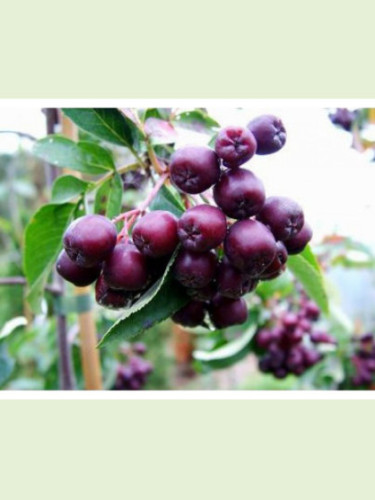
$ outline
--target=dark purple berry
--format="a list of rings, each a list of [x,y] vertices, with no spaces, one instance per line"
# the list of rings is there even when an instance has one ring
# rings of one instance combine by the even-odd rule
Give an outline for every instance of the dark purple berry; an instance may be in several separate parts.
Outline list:
[[[195,327],[201,325],[204,319],[205,315],[205,308],[203,302],[191,301],[172,316],[172,320],[176,323],[180,324],[187,327]]]
[[[142,342],[137,342],[133,344],[132,347],[133,352],[141,356],[142,356],[146,353],[147,349],[146,345]]]
[[[78,265],[82,267],[95,267],[108,257],[112,251],[116,243],[117,234],[115,225],[108,219],[101,215],[87,215],[77,219],[71,223],[64,235],[63,240],[65,249],[69,257]]]
[[[320,309],[316,303],[312,301],[307,301],[305,305],[303,310],[306,318],[307,318],[312,321],[315,321],[319,318],[320,314]]]
[[[274,340],[274,336],[272,330],[266,329],[262,329],[256,334],[255,341],[258,347],[262,349],[267,349],[269,346]]]
[[[210,301],[216,294],[217,292],[217,285],[211,282],[209,284],[202,288],[197,289],[189,288],[187,290],[187,294],[193,299],[197,301],[206,302]]]
[[[280,150],[286,144],[286,131],[282,122],[278,117],[271,115],[263,115],[256,118],[249,123],[247,127],[254,136],[257,143],[257,147],[256,154],[263,155],[274,153]]]
[[[198,205],[187,210],[182,216],[178,222],[178,236],[183,246],[188,250],[195,252],[204,252],[217,247],[223,242],[226,235],[227,225],[226,218],[222,211],[216,207],[208,205]]]
[[[170,168],[171,179],[177,188],[186,193],[195,194],[201,193],[209,188],[218,181],[220,174],[220,162],[218,157],[212,149],[202,146],[186,146],[175,151],[171,157]]]
[[[313,234],[311,229],[309,225],[305,222],[303,227],[297,235],[290,239],[285,242],[286,247],[289,255],[294,255],[302,252],[311,239]]]
[[[209,313],[211,321],[216,328],[225,328],[234,325],[244,323],[248,317],[248,312],[245,300],[241,298],[237,299],[232,299],[218,295],[211,301],[209,308]]]
[[[356,111],[351,111],[346,108],[339,108],[334,111],[336,112],[330,114],[329,117],[332,123],[341,127],[347,131],[351,131],[352,125],[356,118]]]
[[[132,302],[132,294],[128,292],[117,290],[111,289],[106,282],[102,274],[98,279],[96,283],[95,290],[95,295],[97,303],[105,307],[109,308],[118,309],[125,308],[130,306]]]
[[[319,331],[315,331],[310,334],[310,338],[313,343],[335,344],[336,344],[336,339],[332,336],[330,335],[326,332]]]
[[[227,216],[236,219],[244,219],[257,214],[261,209],[265,201],[265,191],[262,181],[256,177],[253,173],[248,170],[240,168],[229,170],[223,173],[219,181],[215,186],[213,192],[215,201]]]
[[[190,288],[202,288],[208,285],[214,277],[216,271],[217,259],[214,252],[196,253],[183,249],[178,254],[174,267],[174,277],[184,286]]]
[[[138,291],[143,289],[147,286],[149,279],[146,257],[137,249],[135,245],[129,242],[119,242],[108,259],[104,262],[103,271],[104,277],[106,281],[111,288],[129,291]]]
[[[271,264],[267,268],[259,277],[259,279],[264,280],[268,280],[273,279],[277,277],[284,271],[286,267],[285,265],[287,260],[288,254],[284,244],[279,241],[276,244],[276,255]]]
[[[230,229],[225,241],[225,253],[231,263],[241,271],[250,275],[256,277],[263,273],[272,262],[276,255],[276,242],[272,234],[265,225],[255,220],[244,220],[235,223]]]
[[[215,150],[218,156],[222,159],[225,166],[232,168],[237,167],[246,162],[254,155],[257,147],[257,144],[254,136],[248,129],[236,126],[230,126],[220,130],[215,143]]]
[[[70,259],[65,250],[62,250],[57,260],[56,265],[56,269],[59,274],[66,280],[72,283],[78,287],[82,287],[87,286],[94,282],[99,277],[101,270],[101,264],[95,267],[85,268],[79,266],[74,262]]]
[[[235,299],[238,298],[251,291],[256,287],[257,281],[242,273],[231,264],[225,257],[218,266],[217,275],[216,274],[218,292],[223,296]]]
[[[257,216],[257,219],[270,228],[271,231],[277,240],[285,241],[297,235],[302,228],[304,223],[304,214],[299,204],[287,197],[267,197],[263,207]]]
[[[138,220],[132,232],[132,236],[134,243],[141,252],[148,257],[153,258],[159,258],[172,254],[178,244],[177,229],[177,218],[170,212],[161,210],[157,210],[148,213]]]

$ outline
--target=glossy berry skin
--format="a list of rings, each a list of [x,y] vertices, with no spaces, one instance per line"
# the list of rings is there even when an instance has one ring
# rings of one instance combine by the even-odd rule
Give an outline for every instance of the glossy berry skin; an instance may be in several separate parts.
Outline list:
[[[201,325],[204,319],[205,315],[205,308],[203,302],[191,301],[186,305],[175,313],[172,317],[172,319],[174,322],[186,327],[195,327]]]
[[[240,272],[240,271],[230,264],[230,263],[227,259],[223,259],[218,267],[216,278],[217,282],[217,287],[219,294],[225,297],[236,299],[250,292],[256,287],[257,281]]]
[[[270,228],[276,240],[285,241],[296,236],[303,226],[304,222],[304,215],[301,206],[293,200],[285,197],[275,197],[277,196],[267,198],[263,207],[257,216],[257,219]]]
[[[230,168],[235,168],[248,161],[255,153],[257,145],[254,135],[246,128],[235,126],[230,126],[220,130],[215,143],[215,150],[218,156],[223,160],[223,164]]]
[[[277,277],[282,274],[286,267],[285,265],[287,261],[288,255],[285,245],[281,242],[279,240],[276,244],[276,255],[273,261],[259,277],[262,280],[268,280],[273,279]]]
[[[174,185],[183,192],[191,194],[198,194],[203,192],[209,188],[218,181],[220,174],[220,162],[218,157],[212,149],[202,146],[186,146],[175,151],[171,157],[170,168],[171,179]]]
[[[98,278],[101,271],[101,265],[94,267],[88,268],[84,268],[79,266],[74,262],[70,259],[65,250],[62,250],[57,260],[56,265],[56,269],[60,276],[62,276],[66,280],[78,287],[82,287],[87,286],[94,282]]]
[[[289,255],[294,255],[302,252],[311,239],[313,234],[310,226],[305,222],[304,226],[298,234],[292,238],[291,238],[284,243],[286,247]]]
[[[262,115],[249,122],[247,127],[254,136],[257,143],[257,147],[256,154],[261,155],[265,155],[274,153],[280,150],[286,144],[286,130],[281,120],[277,117],[273,115]]]
[[[178,222],[178,236],[184,248],[194,252],[204,252],[217,247],[223,242],[226,235],[227,227],[226,217],[219,208],[208,205],[197,205],[187,210],[182,216]]]
[[[177,227],[177,219],[172,213],[161,210],[156,210],[148,213],[138,220],[134,227],[132,234],[132,238],[137,248],[146,256],[152,258],[159,258],[172,254],[178,244]]]
[[[176,259],[174,267],[174,276],[182,285],[188,288],[202,288],[208,285],[213,279],[215,275],[217,263],[215,252],[195,253],[182,249]]]
[[[78,265],[82,267],[95,267],[108,257],[112,251],[116,243],[117,234],[115,225],[108,219],[101,215],[86,215],[75,220],[70,225],[64,234],[63,241],[65,249],[69,257]]]
[[[111,289],[106,282],[102,274],[96,282],[95,291],[95,295],[97,303],[105,307],[113,309],[118,309],[125,308],[130,306],[132,302],[132,295],[128,292]]]
[[[217,295],[211,302],[209,308],[209,313],[211,321],[216,328],[225,328],[234,325],[244,323],[248,317],[248,312],[245,300],[241,298],[233,299]]]
[[[148,283],[149,277],[146,258],[136,247],[133,243],[127,242],[119,242],[108,259],[104,262],[103,271],[104,277],[109,286],[114,289],[118,289],[128,291],[138,291],[144,289]]]
[[[236,219],[244,219],[257,214],[263,207],[265,200],[265,191],[262,181],[251,172],[241,168],[226,171],[222,175],[219,181],[215,186],[213,191],[215,202],[223,211],[227,216]]]
[[[276,255],[276,242],[271,232],[260,222],[253,220],[243,220],[235,223],[230,229],[226,238],[224,246],[226,255],[233,266],[252,277],[256,277],[262,274],[272,262]]]

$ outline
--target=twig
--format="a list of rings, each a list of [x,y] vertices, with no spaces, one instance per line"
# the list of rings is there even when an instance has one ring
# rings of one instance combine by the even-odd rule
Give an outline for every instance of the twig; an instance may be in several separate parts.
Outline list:
[[[25,278],[20,276],[16,276],[18,277],[12,277],[0,278],[0,286],[18,286],[16,285],[22,286],[26,286],[27,282]],[[54,284],[48,284],[43,288],[50,293],[55,296],[59,296],[63,293],[62,289],[58,286]]]

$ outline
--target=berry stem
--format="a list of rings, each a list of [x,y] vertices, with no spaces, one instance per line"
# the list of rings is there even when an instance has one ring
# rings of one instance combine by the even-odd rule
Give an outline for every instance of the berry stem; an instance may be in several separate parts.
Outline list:
[[[146,138],[147,150],[150,161],[156,172],[160,175],[162,175],[164,171],[164,169],[158,159],[153,148],[149,138],[148,137]]]

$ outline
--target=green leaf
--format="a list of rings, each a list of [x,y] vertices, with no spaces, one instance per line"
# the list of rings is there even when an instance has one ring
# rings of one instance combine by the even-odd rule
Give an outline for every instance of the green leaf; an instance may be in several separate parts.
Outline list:
[[[125,312],[124,316],[115,323],[106,333],[99,344],[100,347],[115,339],[122,340],[127,340],[143,332],[158,323],[166,319],[187,303],[189,299],[184,290],[169,274],[177,253],[177,250],[170,260],[163,276],[130,308]]]
[[[220,128],[220,124],[208,115],[206,111],[201,109],[197,109],[192,111],[187,111],[179,113],[175,118],[175,123],[181,127],[193,130],[198,132],[205,133],[211,133],[215,131]]]
[[[312,300],[314,300],[323,312],[327,314],[329,310],[328,295],[321,270],[310,248],[306,247],[302,253],[294,256],[290,256],[287,262],[288,268],[301,283],[305,290]]]
[[[178,217],[180,217],[185,210],[183,203],[179,194],[170,187],[163,185],[154,199],[150,205],[150,210],[164,210],[168,211],[172,213]]]
[[[71,200],[84,194],[92,185],[91,183],[82,180],[74,176],[70,175],[66,175],[58,178],[55,181],[52,188],[52,203],[65,203],[71,201]]]
[[[249,353],[251,340],[256,332],[257,327],[254,323],[241,337],[237,338],[218,348],[211,351],[193,351],[193,358],[205,365],[215,369],[227,367],[244,358]]]
[[[85,173],[94,175],[98,174],[102,174],[109,170],[113,170],[115,167],[112,156],[107,150],[96,144],[88,142],[84,142],[76,143],[64,137],[58,136],[49,136],[36,142],[33,149],[34,154],[38,157],[58,167],[67,168]]]
[[[95,213],[99,213],[106,216],[111,219],[116,216],[121,212],[122,205],[123,187],[122,181],[120,175],[116,173],[115,175],[102,184],[102,186],[97,190],[95,198],[95,205],[94,207]]]
[[[139,132],[135,124],[118,110],[114,108],[64,108],[63,112],[68,117],[79,127],[85,131],[105,141],[121,146],[132,147],[139,138]]]
[[[27,226],[25,231],[24,252],[24,269],[29,287],[28,297],[31,307],[36,310],[39,310],[44,286],[61,248],[63,234],[69,223],[76,205],[72,203],[66,203],[64,204],[49,204],[42,207],[36,212]]]

